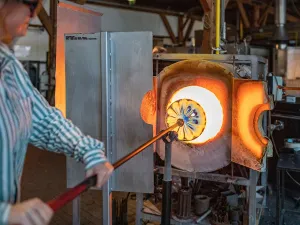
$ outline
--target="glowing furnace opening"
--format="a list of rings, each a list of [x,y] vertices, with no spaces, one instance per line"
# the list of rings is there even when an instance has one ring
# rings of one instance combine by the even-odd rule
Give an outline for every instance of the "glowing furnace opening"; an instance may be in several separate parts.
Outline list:
[[[220,102],[214,93],[204,88],[197,86],[188,86],[177,91],[171,98],[167,106],[167,109],[175,102],[179,100],[188,99],[192,100],[199,104],[202,108],[205,115],[205,123],[204,128],[202,132],[198,137],[194,139],[189,141],[185,141],[186,143],[197,144],[204,143],[217,136],[221,129],[223,124],[223,109]]]

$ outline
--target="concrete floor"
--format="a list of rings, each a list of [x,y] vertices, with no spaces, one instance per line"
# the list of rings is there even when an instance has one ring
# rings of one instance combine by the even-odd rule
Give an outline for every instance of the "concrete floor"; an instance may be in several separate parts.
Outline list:
[[[29,147],[25,164],[22,182],[22,200],[38,197],[45,201],[47,201],[66,190],[66,169],[65,156],[37,149],[33,147]],[[100,191],[89,191],[83,194],[81,204],[81,225],[98,225],[102,224],[102,197]],[[276,196],[274,192],[268,199],[269,209],[265,210],[264,216],[259,225],[271,225],[275,224],[276,206]],[[72,224],[72,205],[70,204],[54,215],[51,225],[67,225]],[[130,225],[135,225],[135,201],[130,200],[128,208],[128,218]],[[300,217],[292,215],[286,215],[285,225],[300,225]],[[126,196],[126,193],[114,193],[114,197],[118,198]],[[293,207],[293,203],[289,201],[286,203],[291,207]]]
[[[260,225],[275,225],[276,223],[276,192],[272,192],[274,193],[268,197],[267,204],[268,208],[266,210],[265,208],[264,214],[260,222]],[[282,225],[299,225],[300,223],[300,215],[288,213],[286,213],[284,217],[284,224]],[[299,209],[295,209],[295,203],[292,199],[287,196],[286,199],[285,204],[285,208],[292,210],[295,210],[300,212]],[[299,195],[300,197],[300,193],[299,191]]]

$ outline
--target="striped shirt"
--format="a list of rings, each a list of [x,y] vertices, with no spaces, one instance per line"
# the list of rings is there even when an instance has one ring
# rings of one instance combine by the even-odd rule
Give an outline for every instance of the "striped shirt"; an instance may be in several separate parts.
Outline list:
[[[83,135],[81,131],[68,120],[64,118],[62,114],[58,109],[51,107],[43,97],[33,86],[26,71],[7,46],[0,43],[0,225],[7,224],[8,217],[11,205],[18,201],[19,184],[22,172],[28,143],[30,143],[37,147],[48,150],[53,152],[62,153],[76,160],[85,164],[87,170],[98,164],[105,162],[104,148],[103,143],[96,140],[88,136]]]

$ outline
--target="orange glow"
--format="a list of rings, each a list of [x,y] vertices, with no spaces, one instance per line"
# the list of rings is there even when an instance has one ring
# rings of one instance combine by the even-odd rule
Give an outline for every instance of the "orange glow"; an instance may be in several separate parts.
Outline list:
[[[260,105],[255,114],[254,121],[258,121],[256,122],[255,123],[255,127],[254,127],[256,134],[263,145],[267,145],[268,143],[268,139],[267,139],[261,134],[264,132],[261,127],[263,117],[263,113],[266,111],[271,110],[271,107],[269,103],[264,104]]]
[[[146,93],[143,98],[140,109],[140,114],[143,120],[148,124],[155,124],[156,108],[156,96],[155,91],[151,90]]]
[[[167,108],[174,102],[181,99],[191,99],[198,103],[203,109],[205,113],[206,117],[206,125],[202,134],[197,138],[191,141],[186,141],[186,143],[197,144],[204,143],[215,137],[220,131],[223,124],[223,109],[220,102],[214,93],[202,87],[198,86],[189,86],[184,88],[183,88],[176,92],[171,98],[167,106]]]
[[[262,136],[259,127],[262,124],[259,124],[259,118],[264,111],[270,109],[269,104],[265,104],[266,99],[266,95],[263,84],[260,82],[246,82],[248,83],[243,83],[238,86],[236,103],[237,115],[236,122],[239,136],[242,142],[248,150],[250,150],[254,156],[258,159],[262,157],[263,149],[268,142],[269,141]],[[235,128],[234,124],[232,128]]]
[[[102,14],[95,11],[89,10],[82,6],[75,6],[71,4],[59,2],[58,6],[57,19],[57,24],[56,57],[55,86],[56,84],[55,93],[55,106],[60,109],[64,116],[66,116],[66,88],[65,59],[65,34],[84,33],[95,33],[100,31],[101,19]],[[67,10],[72,13],[72,17],[65,15],[63,9]],[[75,21],[69,18],[74,18],[75,16],[79,19]],[[85,22],[83,26],[81,18],[84,18]]]
[[[266,82],[261,81],[257,81],[242,79],[235,79],[233,75],[224,68],[216,63],[199,60],[185,60],[174,64],[164,69],[159,75],[159,81],[153,90],[156,94],[154,102],[153,98],[153,94],[148,93],[144,98],[149,100],[143,101],[143,105],[144,112],[149,114],[142,117],[146,122],[153,121],[159,131],[168,127],[168,122],[165,120],[170,113],[168,112],[169,106],[179,100],[186,99],[192,100],[198,103],[203,109],[206,120],[205,127],[199,137],[191,141],[181,141],[187,145],[176,142],[173,151],[176,157],[172,158],[172,164],[178,168],[192,171],[205,172],[210,172],[228,165],[230,161],[247,167],[256,170],[261,171],[262,167],[262,160],[265,152],[270,145],[270,141],[266,138],[263,129],[262,118],[266,110],[271,110],[273,106],[273,101],[267,94]],[[164,146],[161,141],[157,146],[157,152],[163,159],[164,155]],[[157,104],[157,111],[151,109]],[[199,157],[199,153],[205,157]]]

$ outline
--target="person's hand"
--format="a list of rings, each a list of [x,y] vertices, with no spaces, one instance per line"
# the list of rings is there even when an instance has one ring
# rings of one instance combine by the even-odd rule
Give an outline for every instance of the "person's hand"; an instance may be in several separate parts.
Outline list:
[[[112,165],[108,162],[104,163],[103,165],[103,163],[95,166],[89,170],[87,171],[86,176],[89,177],[94,176],[92,175],[97,175],[97,183],[96,187],[99,188],[101,188],[108,180],[112,173],[114,169]]]
[[[11,225],[47,225],[49,224],[51,220],[53,215],[53,211],[47,204],[43,202],[39,199],[35,198],[36,199],[32,199],[13,205],[11,208],[8,220],[8,224]]]

